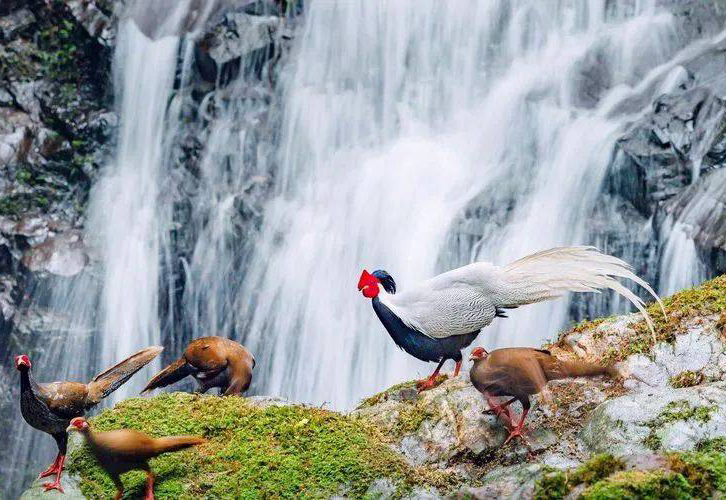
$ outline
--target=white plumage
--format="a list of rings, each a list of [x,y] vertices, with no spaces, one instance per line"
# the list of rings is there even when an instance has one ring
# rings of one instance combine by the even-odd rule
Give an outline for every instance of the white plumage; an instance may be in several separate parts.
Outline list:
[[[643,315],[655,340],[655,333],[652,320],[646,311],[644,302],[635,294],[619,282],[616,278],[627,278],[637,283],[648,291],[663,308],[661,300],[647,283],[632,272],[631,267],[625,262],[615,257],[601,253],[594,247],[578,246],[553,248],[532,254],[502,267],[483,262],[470,264],[447,272],[425,281],[410,289],[394,295],[381,291],[380,300],[388,307],[408,326],[432,338],[443,338],[475,332],[489,325],[495,317],[497,308],[510,308],[557,298],[568,292],[598,292],[603,289],[612,289],[629,300]]]

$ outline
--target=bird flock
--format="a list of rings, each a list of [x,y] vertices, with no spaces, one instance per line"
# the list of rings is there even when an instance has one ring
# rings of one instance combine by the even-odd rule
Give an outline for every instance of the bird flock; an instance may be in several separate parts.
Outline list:
[[[618,278],[630,279],[645,289],[663,306],[659,298],[649,285],[635,274],[626,262],[600,252],[594,247],[577,246],[552,248],[532,254],[501,267],[489,263],[477,262],[441,274],[398,293],[395,279],[385,270],[363,271],[357,289],[371,301],[375,314],[398,347],[422,361],[438,363],[431,376],[417,383],[418,392],[434,388],[443,365],[448,359],[455,362],[454,376],[459,376],[462,362],[462,350],[470,346],[482,330],[496,319],[507,317],[508,310],[524,305],[557,298],[568,292],[595,292],[610,289],[627,298],[643,315],[654,337],[655,331],[642,299],[619,282]],[[59,447],[56,459],[38,478],[56,475],[54,481],[44,484],[45,490],[63,491],[61,484],[69,432],[80,432],[92,454],[117,487],[117,500],[124,494],[120,474],[137,468],[147,473],[146,500],[154,498],[154,476],[147,461],[153,457],[204,443],[205,439],[199,436],[173,436],[154,439],[139,431],[125,429],[106,432],[95,432],[83,416],[162,352],[162,347],[154,346],[142,350],[96,376],[89,383],[69,382],[37,383],[33,377],[31,361],[27,355],[15,356],[15,364],[20,376],[20,404],[22,416],[29,425],[52,436]],[[545,391],[548,381],[570,377],[606,375],[614,377],[619,375],[615,367],[558,359],[546,350],[527,347],[503,348],[489,352],[481,346],[471,350],[470,382],[485,398],[491,410],[510,431],[504,445],[516,437],[524,438],[524,425],[530,406],[530,396]],[[219,387],[221,396],[239,396],[250,387],[255,358],[243,345],[226,338],[211,336],[193,340],[180,357],[152,378],[142,392],[168,386],[190,375],[198,382],[197,392],[203,393]],[[515,424],[511,404],[518,400],[523,408],[520,421]],[[494,398],[510,398],[502,403]]]

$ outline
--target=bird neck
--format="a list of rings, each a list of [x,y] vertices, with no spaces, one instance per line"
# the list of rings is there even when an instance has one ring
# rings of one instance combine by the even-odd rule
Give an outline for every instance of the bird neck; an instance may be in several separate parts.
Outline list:
[[[26,370],[20,370],[21,386],[21,392],[31,391],[33,389],[37,387],[37,385],[34,380],[31,373],[31,369],[29,368]]]

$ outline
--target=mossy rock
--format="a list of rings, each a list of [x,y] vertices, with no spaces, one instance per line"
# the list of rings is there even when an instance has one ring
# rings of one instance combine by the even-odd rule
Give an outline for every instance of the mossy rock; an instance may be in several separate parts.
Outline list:
[[[459,477],[445,472],[411,467],[387,445],[385,436],[375,427],[361,419],[322,409],[302,406],[258,406],[238,397],[220,397],[173,393],[146,399],[130,399],[92,419],[92,426],[99,431],[126,428],[141,430],[153,436],[185,434],[203,435],[209,442],[197,448],[164,455],[151,460],[151,468],[157,475],[156,498],[321,498],[339,495],[362,497],[375,481],[384,478],[396,485],[395,496],[401,496],[417,487],[434,488],[443,492],[456,486]],[[116,490],[85,447],[71,455],[69,470],[80,476],[82,492],[89,498],[111,498]],[[122,476],[128,498],[136,497],[143,492],[144,476],[143,472],[131,472]]]
[[[709,317],[717,317],[716,328],[721,330],[726,338],[726,278],[725,274],[692,288],[683,290],[663,300],[666,316],[655,302],[646,309],[654,322],[657,342],[674,342],[677,334],[685,333],[688,322],[694,319]],[[653,337],[645,321],[641,318],[628,325],[628,336],[621,336],[628,341],[613,346],[601,355],[603,361],[614,362],[621,361],[634,354],[649,354],[654,346]],[[573,334],[591,332],[594,338],[601,336],[615,324],[622,322],[623,316],[608,318],[600,318],[593,321],[582,322],[570,330],[561,334],[558,341],[554,345],[564,345],[567,338]],[[677,384],[690,382],[690,378],[685,375],[683,380],[673,380]]]
[[[606,454],[593,456],[589,461],[577,468],[568,470],[552,470],[538,479],[535,488],[534,499],[560,499],[568,497],[587,500],[624,499],[686,499],[720,497],[726,492],[726,455],[720,452],[709,451],[707,452],[675,452],[662,455],[652,455],[649,460],[644,460],[640,463],[649,463],[653,466],[644,470],[637,468],[638,460],[632,460],[629,464],[627,459],[614,457]]]

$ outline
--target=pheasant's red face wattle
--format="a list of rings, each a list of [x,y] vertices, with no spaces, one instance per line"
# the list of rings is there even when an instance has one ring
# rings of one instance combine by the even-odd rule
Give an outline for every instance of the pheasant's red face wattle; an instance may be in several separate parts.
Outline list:
[[[17,369],[26,368],[31,368],[31,363],[29,357],[26,355],[19,355],[15,357],[15,361],[16,367]]]
[[[358,285],[358,290],[361,291],[364,297],[372,299],[376,297],[380,292],[378,284],[380,280],[371,274],[367,270],[363,270]]]
[[[79,417],[72,419],[70,422],[70,427],[72,427],[78,430],[80,430],[88,427],[88,425],[84,418],[80,417]]]
[[[484,348],[480,347],[475,347],[470,354],[470,360],[476,360],[485,358],[488,354],[486,350]]]

